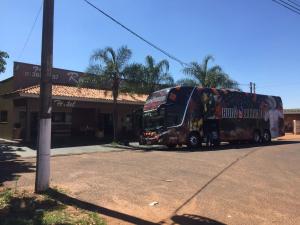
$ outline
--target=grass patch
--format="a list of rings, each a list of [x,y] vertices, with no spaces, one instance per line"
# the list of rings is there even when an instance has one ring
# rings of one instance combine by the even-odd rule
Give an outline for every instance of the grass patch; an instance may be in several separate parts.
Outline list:
[[[62,211],[52,211],[48,212],[46,211],[43,215],[42,219],[41,220],[41,224],[45,225],[56,224],[74,224],[73,221],[73,220],[66,212]]]
[[[110,143],[113,147],[118,146],[120,144],[118,142],[114,141]]]
[[[12,224],[17,225],[106,225],[105,221],[96,213],[92,213],[72,206],[68,206],[53,198],[49,195],[45,194],[35,194],[24,191],[24,192],[13,191],[10,189],[2,189],[0,192],[0,225],[8,225]],[[54,191],[62,191],[56,187]]]
[[[8,205],[12,197],[12,191],[9,189],[5,189],[4,191],[0,192],[0,210],[1,210],[5,209]]]

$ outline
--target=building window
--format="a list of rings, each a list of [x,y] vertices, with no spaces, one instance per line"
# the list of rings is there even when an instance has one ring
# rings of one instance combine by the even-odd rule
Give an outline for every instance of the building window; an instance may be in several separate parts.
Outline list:
[[[65,113],[63,112],[56,112],[52,114],[52,118],[53,122],[64,122],[65,120]]]
[[[67,123],[71,123],[72,121],[72,113],[66,113],[65,116],[65,122]]]
[[[0,111],[0,122],[8,122],[8,112],[6,111]]]
[[[52,115],[52,121],[55,123],[71,123],[72,121],[72,115],[71,113],[59,112],[53,112]]]

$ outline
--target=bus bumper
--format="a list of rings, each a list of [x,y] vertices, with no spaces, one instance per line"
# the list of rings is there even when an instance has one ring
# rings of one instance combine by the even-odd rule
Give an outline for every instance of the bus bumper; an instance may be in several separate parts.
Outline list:
[[[163,138],[155,137],[152,138],[148,137],[141,137],[140,140],[140,144],[145,145],[164,145],[164,141]]]
[[[170,133],[168,132],[164,132],[164,133],[156,135],[155,137],[149,137],[141,136],[140,139],[140,144],[145,145],[167,145],[174,144],[176,145],[178,141],[178,138],[176,137],[170,136]]]

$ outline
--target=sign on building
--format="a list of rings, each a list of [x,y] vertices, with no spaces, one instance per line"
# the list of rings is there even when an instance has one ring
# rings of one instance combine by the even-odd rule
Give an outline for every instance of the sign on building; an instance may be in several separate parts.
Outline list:
[[[99,81],[98,76],[90,74],[80,72],[61,69],[53,68],[52,73],[52,83],[62,85],[77,86],[81,85],[82,86],[92,88],[99,88]],[[41,70],[41,66],[37,65],[30,64],[18,62],[14,62],[14,89],[16,90],[40,84]],[[102,82],[104,86],[108,86]]]

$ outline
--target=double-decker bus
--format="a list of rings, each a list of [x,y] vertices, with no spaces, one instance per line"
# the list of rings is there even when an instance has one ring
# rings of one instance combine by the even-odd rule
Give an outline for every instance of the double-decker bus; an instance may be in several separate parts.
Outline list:
[[[177,145],[186,145],[189,147],[197,147],[201,145],[204,140],[209,140],[212,144],[217,145],[221,142],[250,141],[257,143],[266,143],[271,142],[271,139],[284,135],[283,108],[281,98],[277,96],[270,96],[225,89],[206,88],[185,86],[178,86],[157,91],[149,95],[143,109],[143,130],[140,136],[140,144],[151,145],[166,145],[173,148]]]

